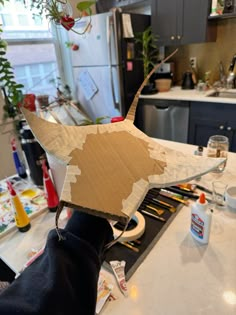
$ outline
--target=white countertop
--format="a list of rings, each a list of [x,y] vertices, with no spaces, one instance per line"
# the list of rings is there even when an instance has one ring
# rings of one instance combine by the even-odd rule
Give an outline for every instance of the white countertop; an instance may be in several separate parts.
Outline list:
[[[129,297],[125,298],[117,288],[114,276],[109,274],[114,285],[114,294],[118,299],[107,303],[101,313],[103,315],[118,315],[122,314],[139,315],[236,315],[236,210],[214,210],[212,221],[212,228],[208,245],[202,245],[193,239],[189,232],[190,224],[190,208],[185,206],[180,211],[143,262],[132,276],[128,282]],[[0,255],[16,270],[20,270],[27,258],[27,254],[32,247],[38,248],[44,244],[48,231],[55,226],[54,218],[56,214],[50,213],[44,213],[32,221],[32,228],[26,233],[13,232],[0,240]],[[211,173],[204,175],[199,183],[211,189],[211,182],[217,178],[230,184],[236,184],[236,153],[230,153],[225,171],[221,174]],[[191,153],[195,150],[196,146],[162,140],[157,140],[162,144],[175,149]]]
[[[166,92],[160,92],[155,94],[147,95],[142,95],[142,94],[138,97],[141,99],[151,99],[170,100],[191,101],[195,101],[208,102],[219,103],[236,104],[236,98],[211,97],[207,95],[209,95],[215,91],[213,90],[203,91],[199,91],[196,89],[188,90],[184,90],[180,88],[182,87],[177,86],[170,88],[170,91]],[[233,91],[234,93],[236,92],[234,89]]]

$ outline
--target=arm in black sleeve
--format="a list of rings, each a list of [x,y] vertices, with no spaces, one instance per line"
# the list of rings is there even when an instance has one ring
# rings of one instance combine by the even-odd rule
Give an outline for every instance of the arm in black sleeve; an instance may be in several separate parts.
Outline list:
[[[97,284],[100,270],[104,254],[104,246],[113,239],[112,229],[107,220],[80,212],[75,211],[64,230],[60,231],[65,240],[59,241],[58,236],[55,230],[50,231],[43,254],[39,257],[0,295],[0,315],[27,315],[29,314],[56,315],[68,314],[95,315],[97,292]]]

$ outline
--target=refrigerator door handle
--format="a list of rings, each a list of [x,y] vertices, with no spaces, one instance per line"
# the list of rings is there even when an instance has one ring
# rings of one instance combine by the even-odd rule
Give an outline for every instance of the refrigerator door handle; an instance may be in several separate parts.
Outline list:
[[[111,51],[112,47],[111,42],[111,36],[112,32],[114,35],[114,29],[113,16],[107,16],[107,39],[108,57],[108,65],[110,74],[111,92],[113,101],[115,108],[119,110],[121,114],[121,104],[118,103],[120,102],[116,102],[115,91],[113,76],[112,71],[112,55]]]

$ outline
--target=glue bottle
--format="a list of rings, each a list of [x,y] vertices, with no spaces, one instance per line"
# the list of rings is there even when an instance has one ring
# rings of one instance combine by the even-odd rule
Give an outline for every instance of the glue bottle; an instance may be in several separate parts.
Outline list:
[[[19,198],[10,181],[7,180],[7,187],[11,197],[11,203],[14,210],[14,213],[16,225],[21,232],[25,232],[29,230],[31,226],[29,218]]]
[[[50,212],[56,212],[59,203],[59,199],[55,188],[50,176],[48,170],[45,159],[42,164],[43,176],[44,188],[46,196],[48,208]]]
[[[211,224],[212,213],[211,212],[208,208],[208,203],[205,197],[205,193],[202,193],[197,201],[192,205],[191,210],[191,222],[190,231],[192,235],[195,239],[201,243],[206,244],[208,243],[210,234]]]

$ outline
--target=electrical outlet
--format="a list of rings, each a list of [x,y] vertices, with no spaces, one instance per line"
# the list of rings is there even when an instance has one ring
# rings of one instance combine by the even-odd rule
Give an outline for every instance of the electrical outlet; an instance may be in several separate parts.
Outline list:
[[[197,62],[197,58],[195,57],[190,57],[190,63],[191,67],[196,69]]]

